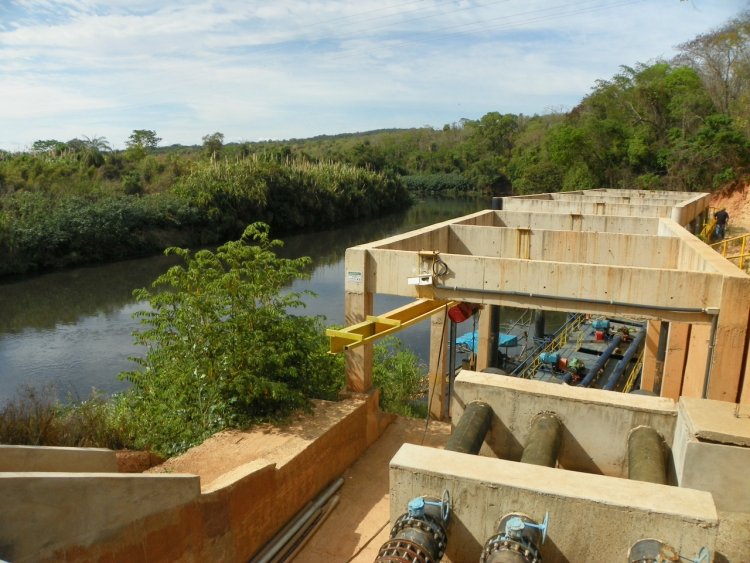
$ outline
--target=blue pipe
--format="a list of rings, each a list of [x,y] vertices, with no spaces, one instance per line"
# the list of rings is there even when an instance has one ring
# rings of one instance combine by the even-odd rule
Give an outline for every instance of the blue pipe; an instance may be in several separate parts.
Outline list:
[[[614,351],[618,346],[622,339],[622,334],[617,334],[612,339],[608,347],[604,350],[595,363],[589,370],[583,380],[577,385],[580,387],[589,387],[601,368],[605,365]]]
[[[642,329],[635,337],[621,359],[616,365],[613,371],[603,389],[608,390],[613,390],[629,363],[644,341],[646,334],[646,330]]]

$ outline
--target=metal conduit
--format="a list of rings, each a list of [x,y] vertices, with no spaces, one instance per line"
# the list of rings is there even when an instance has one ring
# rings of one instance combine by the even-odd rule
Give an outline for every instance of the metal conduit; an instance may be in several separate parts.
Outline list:
[[[600,370],[607,362],[614,351],[619,345],[622,339],[622,335],[616,334],[612,339],[608,347],[604,350],[595,363],[589,370],[583,380],[577,385],[581,387],[588,387],[592,382]]]
[[[562,430],[562,425],[559,419],[554,413],[546,412],[541,412],[535,416],[532,421],[526,444],[520,462],[525,463],[550,467],[556,467],[558,452],[561,444]]]
[[[616,365],[605,385],[602,388],[606,390],[613,390],[630,362],[641,346],[646,337],[646,329],[640,331],[632,341],[620,360]]]
[[[628,438],[628,479],[661,484],[667,484],[667,454],[663,439],[651,426],[639,426],[630,431]]]
[[[490,406],[486,403],[478,401],[474,401],[467,405],[456,427],[452,433],[445,446],[445,450],[476,455],[480,450],[485,437],[490,427],[491,422],[492,410]]]

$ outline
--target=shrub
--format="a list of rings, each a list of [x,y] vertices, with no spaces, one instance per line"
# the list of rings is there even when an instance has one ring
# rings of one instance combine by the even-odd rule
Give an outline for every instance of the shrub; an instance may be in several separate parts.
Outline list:
[[[295,279],[308,277],[304,270],[310,259],[280,259],[272,250],[282,243],[269,239],[269,225],[257,223],[248,227],[240,240],[224,244],[215,251],[202,250],[194,254],[184,249],[168,249],[166,253],[179,255],[186,264],[173,267],[152,284],[152,290],[140,289],[135,292],[136,297],[150,302],[151,310],[138,313],[147,328],[136,334],[136,342],[148,348],[146,358],[137,360],[143,369],[120,374],[133,384],[125,398],[137,436],[137,444],[165,455],[175,455],[226,427],[243,427],[257,421],[283,416],[295,409],[306,405],[309,398],[334,398],[343,383],[342,363],[326,353],[327,345],[319,318],[292,316],[286,310],[303,305],[299,293],[282,293],[282,289]]]
[[[422,401],[426,395],[428,385],[425,366],[414,353],[407,349],[400,340],[394,337],[387,337],[374,347],[373,360],[373,384],[381,390],[380,405],[382,410],[405,416],[423,418],[427,416],[427,404]]]

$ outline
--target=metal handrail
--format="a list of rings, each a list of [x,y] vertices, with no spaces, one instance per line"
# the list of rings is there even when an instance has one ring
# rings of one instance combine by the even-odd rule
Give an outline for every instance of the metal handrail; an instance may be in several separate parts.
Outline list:
[[[747,250],[750,245],[748,245],[748,238],[750,237],[750,233],[746,233],[741,235],[736,236],[708,245],[717,250],[724,257],[728,260],[734,260],[739,259],[738,267],[744,270],[745,260],[746,258],[750,258],[750,251]],[[728,256],[729,244],[729,243],[736,241],[741,241],[739,254]]]

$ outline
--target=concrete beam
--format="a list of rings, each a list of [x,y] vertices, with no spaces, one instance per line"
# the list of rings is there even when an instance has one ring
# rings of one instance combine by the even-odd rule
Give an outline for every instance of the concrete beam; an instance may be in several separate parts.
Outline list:
[[[705,546],[713,552],[718,528],[717,514],[710,494],[700,491],[562,470],[412,445],[405,443],[390,462],[390,505],[391,523],[404,512],[409,499],[424,495],[440,498],[444,490],[449,490],[453,503],[452,520],[446,554],[451,561],[478,561],[484,542],[496,533],[497,520],[511,512],[521,512],[539,521],[549,512],[550,522],[548,537],[541,550],[545,563],[559,563],[573,561],[620,561],[637,540],[657,537],[673,545],[679,552],[692,556]]]
[[[636,217],[585,215],[574,213],[541,213],[518,211],[503,211],[494,211],[494,220],[489,226],[515,228],[605,233],[623,233],[647,235],[657,235],[659,227],[659,218],[651,217]]]
[[[346,250],[345,259],[345,300],[344,323],[348,326],[365,321],[367,316],[373,314],[373,292],[367,289],[367,281],[372,275],[372,269],[367,251],[359,248],[351,248]],[[367,393],[372,386],[372,343],[367,343],[361,346],[345,352],[347,388],[352,391],[360,393]]]
[[[661,396],[669,398],[677,401],[681,394],[683,378],[684,377],[691,326],[684,323],[670,323],[669,334],[662,383]]]

